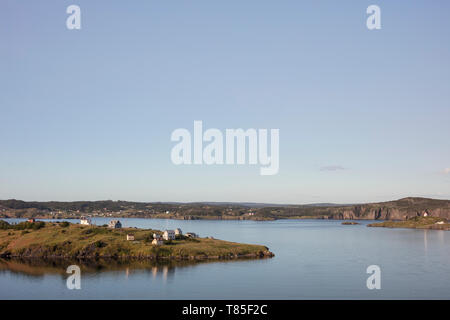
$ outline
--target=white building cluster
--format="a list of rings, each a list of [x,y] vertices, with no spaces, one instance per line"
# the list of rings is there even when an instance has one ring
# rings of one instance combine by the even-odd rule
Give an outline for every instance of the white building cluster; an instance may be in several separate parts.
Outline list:
[[[163,245],[165,240],[166,241],[174,240],[178,237],[184,236],[183,235],[182,231],[179,227],[174,230],[165,230],[162,235],[154,233],[153,236],[152,245]],[[116,229],[122,228],[122,223],[118,220],[111,220],[108,225],[109,228]],[[92,225],[91,219],[87,217],[81,217],[80,222],[81,225]],[[196,238],[200,237],[195,233],[189,232],[185,234],[185,237],[192,238]],[[126,237],[127,241],[135,241],[135,238],[133,234],[127,234]]]

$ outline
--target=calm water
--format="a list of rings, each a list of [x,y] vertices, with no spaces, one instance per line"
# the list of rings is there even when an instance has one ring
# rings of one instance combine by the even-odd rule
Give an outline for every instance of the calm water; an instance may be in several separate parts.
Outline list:
[[[11,269],[4,266],[0,269],[0,299],[217,299],[450,299],[450,232],[425,230],[366,228],[367,221],[355,226],[343,226],[340,221],[312,220],[284,220],[269,222],[241,221],[187,221],[143,219],[121,219],[123,226],[159,229],[171,229],[179,227],[185,232],[189,231],[226,240],[267,245],[276,256],[272,259],[208,263],[178,266],[169,265],[131,268],[121,267],[99,270],[93,269],[82,273],[82,290],[67,290],[64,266],[53,266],[48,268],[19,265]],[[381,290],[368,290],[366,286],[366,268],[370,265],[381,266]],[[99,225],[106,223],[110,220],[99,218],[92,221]]]

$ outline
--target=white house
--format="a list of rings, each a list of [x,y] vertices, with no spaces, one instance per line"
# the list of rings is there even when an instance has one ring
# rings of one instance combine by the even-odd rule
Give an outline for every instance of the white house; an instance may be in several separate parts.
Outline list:
[[[127,241],[134,241],[135,239],[134,235],[130,234],[127,234]]]
[[[163,240],[155,238],[152,242],[152,245],[163,245]]]
[[[180,228],[176,228],[178,229],[175,229],[175,235],[182,235],[182,230]]]
[[[163,239],[166,240],[174,240],[175,238],[175,231],[173,230],[165,230],[163,234]]]
[[[81,217],[80,222],[81,225],[91,225],[91,219],[86,217]]]
[[[111,220],[108,225],[109,228],[113,228],[115,229],[122,228],[122,225],[119,220]]]
[[[423,214],[423,217],[427,217],[428,215],[427,211],[426,213],[425,211]]]

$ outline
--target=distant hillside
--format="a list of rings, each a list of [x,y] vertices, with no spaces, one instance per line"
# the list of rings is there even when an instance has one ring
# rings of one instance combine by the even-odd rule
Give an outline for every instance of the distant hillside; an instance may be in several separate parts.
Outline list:
[[[232,206],[245,207],[254,208],[275,207],[282,207],[297,206],[299,205],[285,204],[264,203],[252,202],[194,202],[189,204],[198,204],[220,206]],[[338,206],[343,206],[343,204],[325,203],[312,203],[310,204],[305,204],[300,206],[304,206],[331,207]]]
[[[53,218],[75,218],[85,215],[111,217],[170,218],[179,219],[237,219],[270,220],[288,218],[352,219],[389,220],[406,220],[412,217],[421,216],[425,213],[430,216],[450,218],[450,200],[440,200],[424,198],[414,198],[410,197],[394,201],[376,203],[345,205],[333,204],[281,205],[273,204],[251,203],[208,202],[198,203],[182,203],[170,202],[166,203],[156,202],[151,203],[107,200],[103,201],[49,202],[29,202],[18,200],[0,200],[0,217],[30,217]]]
[[[300,206],[290,210],[290,212],[285,212],[291,215],[306,217],[321,217],[327,219],[343,219],[398,220],[406,220],[412,217],[423,215],[425,213],[432,216],[450,218],[450,200],[440,200],[424,198],[413,198],[411,197],[398,200],[385,202],[364,204],[327,207],[314,207]],[[286,215],[281,213],[279,215]]]

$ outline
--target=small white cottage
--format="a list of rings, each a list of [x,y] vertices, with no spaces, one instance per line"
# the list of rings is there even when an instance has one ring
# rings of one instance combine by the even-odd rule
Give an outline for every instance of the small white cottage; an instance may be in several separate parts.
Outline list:
[[[80,222],[81,225],[91,225],[91,219],[86,217],[81,217]]]
[[[134,235],[130,234],[127,234],[126,239],[127,237],[127,241],[134,241],[135,239]]]
[[[175,238],[175,231],[173,230],[165,230],[163,234],[163,239],[166,240],[174,240]]]
[[[111,220],[108,225],[109,228],[118,229],[118,228],[122,228],[122,226],[119,220]]]
[[[182,235],[182,230],[180,228],[176,228],[178,229],[175,229],[175,235],[177,236],[178,235]]]

